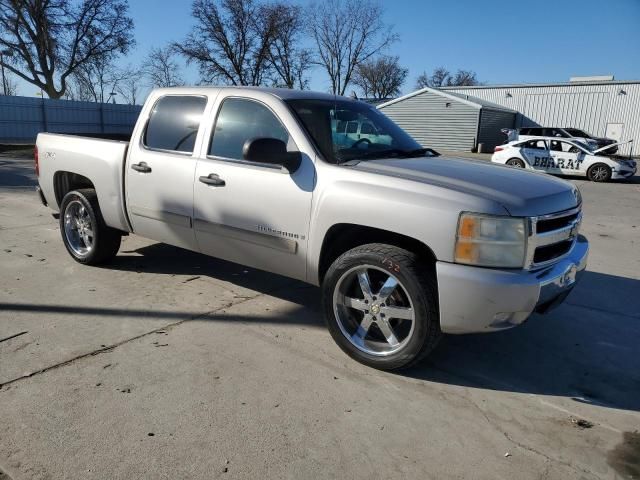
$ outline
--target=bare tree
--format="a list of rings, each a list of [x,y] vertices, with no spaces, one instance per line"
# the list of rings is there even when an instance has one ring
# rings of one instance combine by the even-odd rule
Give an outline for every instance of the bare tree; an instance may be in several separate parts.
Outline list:
[[[449,86],[470,86],[477,85],[480,83],[477,79],[475,72],[468,70],[458,70],[455,75],[452,75],[450,71],[443,67],[437,67],[430,77],[425,71],[417,78],[416,85],[416,89],[427,87],[437,88]]]
[[[17,95],[18,86],[17,83],[11,74],[3,70],[2,73],[2,84],[0,92],[0,95],[13,96]]]
[[[426,71],[423,71],[417,78],[416,80],[415,89],[418,90],[422,89],[429,86],[429,76]]]
[[[277,21],[274,8],[268,5],[259,3],[254,0],[195,0],[192,7],[192,14],[196,21],[194,29],[182,43],[177,43],[173,46],[190,62],[198,64],[201,77],[203,82],[220,81],[234,85],[261,85],[268,74],[270,66],[269,58],[271,45],[275,36]]]
[[[448,86],[472,86],[479,85],[480,82],[477,79],[476,73],[472,71],[468,70],[458,70],[453,78],[449,81]]]
[[[137,105],[142,98],[142,93],[143,89],[140,80],[144,73],[141,71],[131,66],[129,66],[122,70],[122,77],[115,87],[115,89],[122,98],[124,102],[130,105]]]
[[[429,82],[431,87],[437,88],[450,85],[451,77],[450,72],[446,68],[442,67],[437,67],[433,72],[430,78]]]
[[[6,75],[5,78],[5,87],[6,95],[11,96],[16,96],[18,93],[18,85],[12,75]]]
[[[312,64],[312,55],[311,50],[299,47],[304,32],[303,11],[300,6],[286,3],[277,3],[270,6],[277,22],[268,54],[269,63],[273,71],[273,85],[289,88],[305,89],[308,85],[306,74]]]
[[[0,0],[0,49],[11,51],[11,56],[2,56],[2,64],[15,75],[45,91],[50,98],[61,98],[66,90],[68,77],[86,63],[109,54],[126,53],[134,43],[132,35],[133,21],[128,15],[128,4],[126,0]]]
[[[391,57],[382,56],[376,59],[371,59],[361,63],[357,66],[353,78],[353,83],[360,87],[365,97],[377,99],[383,99],[398,95],[403,84],[408,74],[408,69],[404,68],[399,65],[399,56]]]
[[[93,61],[84,63],[77,68],[71,77],[77,99],[81,100],[99,102],[103,103],[111,98],[111,93],[118,80],[118,72],[110,58],[93,59]]]
[[[356,66],[382,51],[398,39],[390,27],[383,22],[383,10],[380,3],[376,0],[327,0],[311,6],[308,16],[310,20],[309,31],[316,44],[318,59],[318,63],[327,71],[331,84],[331,91],[336,94],[343,95],[352,79]]]
[[[163,48],[152,48],[142,66],[142,71],[149,81],[152,87],[159,87],[157,88],[179,86],[184,85],[184,81],[180,74],[180,67],[176,60],[176,52],[172,46],[168,46]]]
[[[92,62],[84,64],[73,73],[69,78],[67,89],[63,97],[70,100],[89,101],[105,103],[111,101],[116,104],[116,96],[121,95],[126,103],[131,103],[131,98],[136,97],[140,90],[140,80],[142,73],[129,67],[121,68],[116,67],[110,58],[96,59]],[[136,84],[134,94],[130,91],[132,83]]]

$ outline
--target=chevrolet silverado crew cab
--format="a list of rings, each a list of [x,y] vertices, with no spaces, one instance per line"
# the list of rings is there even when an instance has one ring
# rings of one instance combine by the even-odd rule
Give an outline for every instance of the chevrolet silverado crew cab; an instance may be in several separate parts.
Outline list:
[[[130,233],[320,286],[328,329],[339,346],[358,361],[383,370],[411,366],[431,352],[443,333],[459,334],[496,331],[519,325],[534,312],[543,312],[564,300],[586,265],[589,244],[578,232],[582,216],[580,193],[571,183],[540,173],[478,161],[442,157],[422,147],[381,112],[365,103],[333,95],[289,90],[228,87],[155,89],[146,101],[129,142],[42,133],[37,138],[36,162],[41,200],[59,214],[61,237],[71,257],[84,265],[105,263],[117,254],[122,235]],[[351,122],[372,127],[367,135],[347,142],[334,130]]]

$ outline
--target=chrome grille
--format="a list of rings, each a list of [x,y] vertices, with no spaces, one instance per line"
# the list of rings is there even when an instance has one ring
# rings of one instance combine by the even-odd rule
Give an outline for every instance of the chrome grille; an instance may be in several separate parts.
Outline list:
[[[554,263],[566,255],[572,248],[577,238],[582,217],[581,206],[573,209],[553,214],[530,218],[527,252],[526,267],[530,269],[545,266]]]

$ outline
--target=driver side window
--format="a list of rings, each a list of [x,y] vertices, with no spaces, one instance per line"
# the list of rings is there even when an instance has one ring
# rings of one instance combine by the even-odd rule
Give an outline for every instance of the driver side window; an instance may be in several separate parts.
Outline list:
[[[209,148],[207,155],[236,160],[244,160],[242,152],[246,140],[258,138],[273,138],[281,140],[290,146],[292,141],[287,131],[280,121],[268,107],[254,100],[238,98],[229,98],[224,100],[218,114]]]

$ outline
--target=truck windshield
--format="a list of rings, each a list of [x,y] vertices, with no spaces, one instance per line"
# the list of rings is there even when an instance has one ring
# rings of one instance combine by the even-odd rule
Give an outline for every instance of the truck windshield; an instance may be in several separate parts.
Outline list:
[[[361,160],[390,157],[406,157],[425,156],[427,151],[399,127],[377,109],[363,102],[347,100],[295,99],[286,102],[297,116],[325,158],[331,163],[342,163],[352,160]]]

